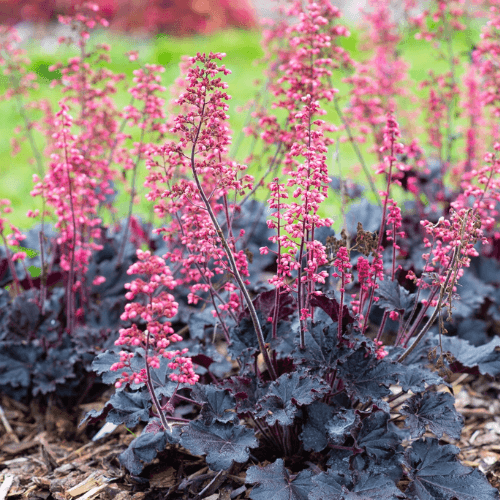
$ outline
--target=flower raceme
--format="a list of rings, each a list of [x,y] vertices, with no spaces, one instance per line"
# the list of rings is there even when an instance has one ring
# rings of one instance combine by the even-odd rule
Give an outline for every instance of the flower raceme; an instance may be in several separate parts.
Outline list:
[[[284,145],[283,172],[287,178],[281,186],[276,179],[270,185],[271,193],[270,206],[272,213],[267,226],[278,231],[278,235],[270,240],[278,245],[278,263],[277,274],[268,281],[276,287],[278,293],[293,292],[301,319],[301,333],[300,346],[304,348],[305,321],[312,316],[311,297],[322,292],[317,291],[317,284],[324,284],[329,272],[322,269],[328,261],[324,245],[315,239],[315,230],[324,227],[331,227],[333,220],[319,215],[320,206],[327,196],[328,185],[330,181],[326,161],[327,148],[331,141],[324,132],[334,132],[337,128],[329,125],[319,118],[326,113],[322,104],[332,101],[337,89],[333,88],[330,80],[334,69],[342,64],[348,64],[345,51],[332,45],[336,38],[348,35],[347,28],[334,23],[341,13],[329,2],[315,2],[310,0],[305,3],[294,0],[286,9],[287,16],[297,16],[297,23],[278,23],[265,34],[266,43],[269,47],[273,44],[279,45],[278,50],[269,51],[268,58],[277,53],[278,61],[273,63],[269,76],[270,82],[269,89],[274,95],[273,107],[285,110],[288,116],[286,128],[276,127],[277,119],[264,112],[259,112],[263,140],[268,143],[273,141]],[[289,194],[298,201],[285,202]],[[264,248],[260,252],[270,251]]]
[[[186,75],[180,96],[174,101],[179,113],[170,121],[171,127],[170,131],[178,140],[150,150],[147,166],[149,173],[145,186],[149,188],[148,199],[155,202],[155,212],[160,216],[171,216],[170,223],[154,231],[162,235],[169,248],[165,258],[181,266],[178,282],[190,286],[189,302],[193,304],[205,299],[203,294],[209,292],[215,316],[221,319],[230,310],[237,311],[242,305],[234,283],[230,279],[222,282],[219,291],[215,293],[214,282],[226,273],[233,276],[234,272],[229,263],[226,250],[222,246],[206,203],[215,217],[220,218],[227,229],[227,240],[238,271],[242,276],[248,276],[248,264],[244,252],[235,248],[244,231],[235,236],[232,231],[232,221],[238,207],[230,201],[231,196],[243,194],[252,187],[253,177],[244,174],[246,167],[228,159],[227,154],[231,139],[227,122],[227,102],[230,98],[225,91],[227,85],[218,75],[226,75],[231,72],[222,65],[216,64],[225,54],[199,54],[182,63]]]
[[[147,276],[147,281],[137,278],[124,286],[129,290],[126,295],[127,300],[132,301],[139,295],[145,295],[148,299],[145,305],[138,302],[129,303],[125,307],[125,311],[120,318],[125,321],[140,318],[147,323],[146,331],[141,331],[134,322],[130,328],[120,329],[118,339],[114,345],[121,346],[127,345],[134,348],[141,347],[145,350],[147,364],[152,368],[159,368],[159,355],[170,360],[169,367],[173,372],[168,376],[174,381],[193,384],[198,380],[198,376],[194,373],[191,359],[184,356],[188,350],[167,350],[170,344],[181,341],[182,337],[175,333],[169,321],[160,321],[175,316],[178,306],[172,295],[163,289],[174,289],[177,284],[163,258],[153,255],[148,251],[137,250],[138,261],[129,267],[127,273],[131,275],[138,274]],[[123,372],[120,380],[116,382],[116,387],[120,387],[125,383],[133,383],[137,384],[147,382],[148,376],[147,367],[138,372]],[[129,367],[134,354],[123,351],[120,354],[120,362],[116,363],[110,368],[113,372]],[[150,349],[154,354],[150,356]]]

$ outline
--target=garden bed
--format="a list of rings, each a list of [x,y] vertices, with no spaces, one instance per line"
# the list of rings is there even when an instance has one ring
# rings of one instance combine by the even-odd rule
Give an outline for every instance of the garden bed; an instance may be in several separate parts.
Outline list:
[[[13,481],[5,498],[22,498],[67,500],[72,499],[133,500],[178,499],[242,500],[248,497],[252,485],[245,485],[245,465],[220,474],[207,468],[204,458],[193,455],[181,447],[169,445],[144,472],[142,481],[134,480],[121,467],[117,458],[135,437],[122,426],[110,435],[96,442],[88,439],[91,429],[76,429],[73,416],[65,415],[58,409],[51,412],[41,412],[38,422],[32,417],[30,409],[4,396],[2,403],[7,420],[11,423],[16,439],[6,432],[0,439],[0,470],[5,482],[10,475]],[[457,410],[466,418],[460,441],[446,439],[442,440],[460,447],[459,459],[466,465],[479,468],[494,488],[500,488],[500,385],[488,378],[457,375],[452,383]],[[103,405],[105,401],[87,405],[80,409],[80,414]],[[403,491],[406,485],[404,481],[399,486]],[[250,461],[248,465],[257,465]]]

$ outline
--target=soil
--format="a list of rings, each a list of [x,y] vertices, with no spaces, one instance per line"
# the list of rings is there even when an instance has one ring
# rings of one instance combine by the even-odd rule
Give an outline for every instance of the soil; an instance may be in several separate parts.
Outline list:
[[[215,472],[208,469],[202,457],[194,456],[179,446],[169,446],[144,472],[141,477],[132,477],[119,465],[118,456],[135,437],[121,426],[108,436],[96,442],[90,439],[97,431],[96,427],[76,426],[88,410],[101,408],[105,400],[80,406],[75,414],[71,415],[53,405],[43,409],[34,404],[29,407],[4,396],[1,399],[0,422],[0,499],[86,500],[167,499],[202,500],[238,500],[249,498],[252,485],[245,485],[245,470],[251,463],[241,466],[237,464],[229,471]],[[494,488],[500,488],[500,383],[487,378],[463,374],[455,375],[452,383],[457,409],[464,417],[465,425],[459,443],[445,437],[440,442],[454,444],[461,448],[459,457],[464,465],[480,468]],[[404,492],[406,484],[402,480],[399,486]]]

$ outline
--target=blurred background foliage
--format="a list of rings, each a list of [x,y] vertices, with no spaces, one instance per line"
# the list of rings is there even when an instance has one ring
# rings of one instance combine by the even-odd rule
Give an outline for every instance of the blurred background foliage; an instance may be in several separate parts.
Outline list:
[[[146,63],[164,64],[163,83],[168,89],[179,74],[178,65],[182,56],[211,51],[227,53],[224,63],[233,73],[225,78],[229,85],[230,124],[233,132],[233,155],[242,164],[250,153],[258,153],[251,139],[244,136],[242,130],[251,118],[248,103],[255,99],[265,104],[270,97],[265,91],[265,65],[262,60],[264,53],[261,43],[261,34],[257,17],[244,1],[191,1],[192,12],[186,14],[183,23],[168,24],[172,19],[172,11],[166,8],[161,13],[161,3],[171,7],[177,2],[123,2],[119,0],[100,0],[104,15],[111,18],[111,28],[92,33],[90,44],[106,43],[111,45],[111,63],[101,63],[114,72],[127,75],[115,98],[118,108],[128,105],[130,98],[125,88],[131,84],[134,70]],[[56,108],[61,95],[60,88],[50,88],[51,80],[61,77],[59,73],[49,71],[50,66],[79,54],[77,46],[57,45],[58,28],[53,22],[54,16],[64,12],[62,0],[44,3],[54,6],[53,10],[45,10],[42,17],[38,8],[43,8],[44,1],[12,2],[20,7],[17,15],[3,16],[4,21],[18,26],[21,32],[25,31],[23,45],[31,62],[30,70],[38,75],[39,89],[31,93],[31,101],[46,99]],[[31,198],[32,175],[36,170],[28,144],[24,143],[20,152],[16,156],[12,155],[11,138],[16,127],[23,127],[23,122],[15,101],[0,102],[0,132],[3,139],[0,143],[0,198],[11,199],[13,211],[9,218],[12,223],[22,229],[28,229],[33,223],[26,216],[27,210],[41,208],[41,200]],[[437,59],[432,45],[424,40],[416,40],[413,31],[408,29],[403,20],[400,24],[402,39],[398,49],[400,57],[409,63],[409,76],[414,96],[423,98],[427,90],[418,88],[418,83],[427,77],[430,68],[439,73],[449,70],[449,61]],[[346,177],[367,184],[350,143],[338,142],[338,153],[330,151],[331,175]],[[347,50],[355,61],[362,61],[371,56],[363,26],[342,18],[338,21],[348,26],[350,33],[349,38],[339,38],[340,45]],[[465,31],[454,33],[452,42],[455,55],[463,62],[469,59],[471,50],[479,37],[482,20],[472,20]],[[415,119],[410,121],[400,120],[404,140],[418,137],[425,149],[427,138],[425,131],[425,112],[417,107]],[[146,173],[143,162],[139,169],[139,204],[135,210],[136,214],[150,219],[151,204],[144,199],[145,189],[141,186]],[[349,75],[342,69],[334,77],[334,85],[339,89],[338,98],[343,109],[348,106],[348,86],[341,80]],[[323,211],[340,222],[340,199],[331,195]],[[129,196],[121,191],[116,204],[120,217],[126,213]],[[224,14],[216,23],[203,11],[215,3]],[[376,155],[368,151],[374,146],[368,142],[363,147],[365,162],[371,167],[375,167]],[[138,18],[135,25],[131,23],[139,5],[146,3],[151,12]],[[258,178],[267,169],[266,165],[249,164],[249,171]],[[337,125],[341,123],[332,104],[325,119]],[[0,94],[10,86],[8,77],[1,75],[0,80]],[[125,53],[136,49],[139,53],[138,61],[130,62]],[[455,143],[455,155],[464,145],[463,137],[458,133]],[[461,63],[455,70],[459,82],[465,69]],[[125,4],[130,7],[125,20],[119,14]],[[32,120],[40,119],[41,115],[34,111],[28,111]],[[456,123],[457,130],[466,125],[458,119]],[[229,13],[231,5],[238,7],[236,14]],[[415,107],[414,103],[401,102],[402,106]],[[4,8],[5,1],[0,3],[0,17]],[[164,97],[167,102],[172,98],[167,91]],[[369,200],[375,202],[374,196],[367,191]],[[394,196],[402,200],[403,194],[395,192]],[[105,222],[110,222],[108,215],[102,213]],[[39,147],[43,149],[42,139],[39,135]],[[379,180],[376,187],[383,187]]]

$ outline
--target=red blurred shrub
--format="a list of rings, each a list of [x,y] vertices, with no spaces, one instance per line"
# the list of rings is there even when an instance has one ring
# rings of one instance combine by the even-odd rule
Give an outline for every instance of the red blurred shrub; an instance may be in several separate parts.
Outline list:
[[[256,25],[255,13],[248,0],[96,0],[104,17],[110,21],[112,28],[127,31],[146,31],[153,34],[161,32],[165,32],[180,36],[196,33],[209,33],[223,28],[234,27],[249,29]],[[67,15],[74,11],[75,2],[71,0],[0,0],[0,24],[7,24],[11,25],[21,21],[47,22],[56,19],[59,14]]]

